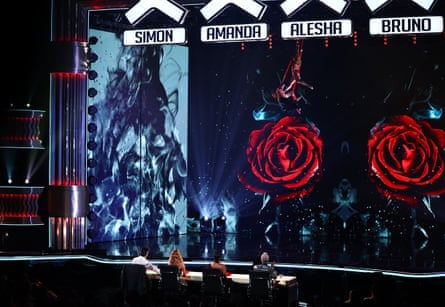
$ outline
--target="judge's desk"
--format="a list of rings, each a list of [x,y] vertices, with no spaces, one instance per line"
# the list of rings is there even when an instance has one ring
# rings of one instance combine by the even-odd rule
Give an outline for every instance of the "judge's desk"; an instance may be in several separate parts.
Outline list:
[[[276,294],[276,300],[279,306],[290,306],[297,300],[298,286],[297,277],[295,276],[285,275],[279,274],[276,279],[272,279],[272,283]],[[227,279],[232,282],[231,287],[239,288],[239,287],[247,289],[249,284],[250,280],[249,274],[228,273],[226,276]],[[200,271],[187,271],[185,275],[181,277],[181,281],[188,283],[201,283],[203,280],[203,273]],[[160,279],[160,274],[151,270],[147,269],[146,274],[149,279]]]

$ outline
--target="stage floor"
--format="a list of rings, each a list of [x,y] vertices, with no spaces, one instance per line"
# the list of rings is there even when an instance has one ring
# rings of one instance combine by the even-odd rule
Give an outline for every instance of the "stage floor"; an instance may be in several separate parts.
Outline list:
[[[408,240],[391,241],[384,238],[318,238],[302,236],[298,237],[269,237],[245,233],[229,234],[189,233],[188,234],[162,238],[152,238],[127,241],[112,242],[90,245],[87,249],[104,251],[106,257],[119,258],[132,257],[137,255],[141,246],[149,246],[151,259],[167,259],[171,250],[177,247],[181,250],[185,259],[189,261],[204,260],[211,260],[214,253],[219,251],[223,256],[223,260],[227,262],[252,262],[257,260],[262,251],[267,251],[270,255],[272,260],[279,264],[330,266],[342,268],[347,267],[416,273],[445,273],[445,241],[435,242]]]
[[[421,306],[434,306],[445,285],[445,244],[441,242],[416,242],[412,240],[400,240],[396,242],[373,238],[348,238],[280,237],[272,238],[246,233],[226,234],[190,233],[185,235],[91,244],[81,250],[57,251],[33,244],[31,249],[25,244],[4,246],[0,251],[0,269],[13,275],[16,270],[13,264],[28,271],[32,276],[36,276],[68,298],[73,288],[84,297],[101,296],[111,288],[113,296],[119,292],[119,278],[122,264],[130,262],[131,258],[138,255],[141,247],[146,246],[150,248],[149,260],[158,265],[166,264],[171,249],[179,248],[183,254],[188,270],[198,270],[209,264],[215,252],[221,252],[229,270],[234,273],[247,273],[262,251],[267,251],[281,274],[298,276],[300,299],[312,307],[341,307],[351,288],[360,288],[366,292],[375,276],[382,276],[390,306],[416,307]],[[66,275],[76,277],[65,279]],[[106,294],[108,300],[111,294]]]
[[[262,251],[267,251],[273,260],[279,265],[332,267],[337,268],[355,268],[421,274],[433,273],[445,274],[445,238],[436,238],[432,240],[390,240],[386,238],[344,237],[283,236],[271,237],[248,233],[225,233],[221,234],[209,233],[190,233],[176,236],[158,237],[88,244],[82,250],[55,250],[48,248],[47,236],[42,235],[40,239],[29,238],[29,230],[23,230],[23,235],[15,236],[11,231],[7,240],[3,239],[0,249],[0,257],[16,256],[84,254],[112,260],[127,260],[138,255],[141,247],[146,246],[150,248],[150,259],[157,261],[166,261],[171,250],[175,248],[180,249],[186,261],[211,261],[214,253],[219,251],[223,256],[223,261],[231,263],[240,262],[247,265],[257,260]]]

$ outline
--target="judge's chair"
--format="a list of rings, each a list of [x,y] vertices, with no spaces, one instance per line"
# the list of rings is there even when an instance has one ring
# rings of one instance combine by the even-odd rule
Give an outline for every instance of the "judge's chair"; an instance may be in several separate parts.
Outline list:
[[[214,268],[204,268],[202,272],[203,274],[203,279],[201,287],[201,307],[207,306],[211,307],[222,306],[226,306],[229,300],[228,293],[227,281],[224,275],[221,270]]]
[[[148,296],[148,279],[146,275],[146,270],[145,266],[138,264],[126,264],[122,267],[120,279],[123,302],[124,306],[135,307],[145,306]]]
[[[249,273],[249,283],[247,291],[250,306],[274,306],[275,302],[274,295],[273,286],[271,277],[270,272],[262,270],[251,270]]]
[[[160,278],[159,282],[158,289],[162,298],[163,306],[172,306],[176,307],[185,306],[189,306],[189,303],[187,295],[187,288],[185,284],[181,283],[178,267],[174,265],[164,265],[159,267],[160,271]]]

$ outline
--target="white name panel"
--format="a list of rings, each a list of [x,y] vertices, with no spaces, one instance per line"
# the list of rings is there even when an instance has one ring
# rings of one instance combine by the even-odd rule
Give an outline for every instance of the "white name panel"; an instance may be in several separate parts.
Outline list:
[[[268,40],[268,25],[264,23],[256,23],[254,24],[241,24],[227,25],[207,26],[201,27],[201,42],[236,42],[257,41]]]
[[[422,17],[409,17],[387,18],[374,18],[370,19],[369,23],[369,27],[370,35],[388,35],[407,34],[438,33],[442,33],[444,28],[443,23],[443,16],[424,16]]]
[[[186,44],[186,35],[185,28],[161,28],[159,29],[150,29],[128,30],[124,32],[123,41],[123,45],[145,45],[168,44]]]
[[[281,25],[281,35],[283,39],[295,39],[299,38],[322,37],[333,37],[352,36],[352,21],[347,19],[343,19],[341,20],[325,20],[303,21],[283,22]]]

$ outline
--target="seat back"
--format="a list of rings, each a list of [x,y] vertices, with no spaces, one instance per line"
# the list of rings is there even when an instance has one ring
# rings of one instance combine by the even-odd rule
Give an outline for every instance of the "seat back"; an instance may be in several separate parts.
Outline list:
[[[146,274],[146,270],[145,266],[138,264],[126,264],[122,267],[121,276],[121,288],[124,293],[133,292],[138,293],[136,294],[142,295],[146,294],[148,289],[148,280]]]
[[[249,272],[249,293],[252,298],[259,299],[267,299],[272,300],[272,283],[271,279],[270,272],[262,270],[253,270]]]
[[[169,292],[173,293],[178,292],[180,291],[181,287],[179,276],[179,271],[177,266],[175,265],[165,265],[159,267],[160,271],[160,281],[159,285],[161,290],[165,292]]]
[[[204,269],[203,270],[203,275],[202,290],[204,294],[211,295],[224,295],[225,291],[225,285],[224,281],[225,277],[220,269],[212,268],[206,268]]]

